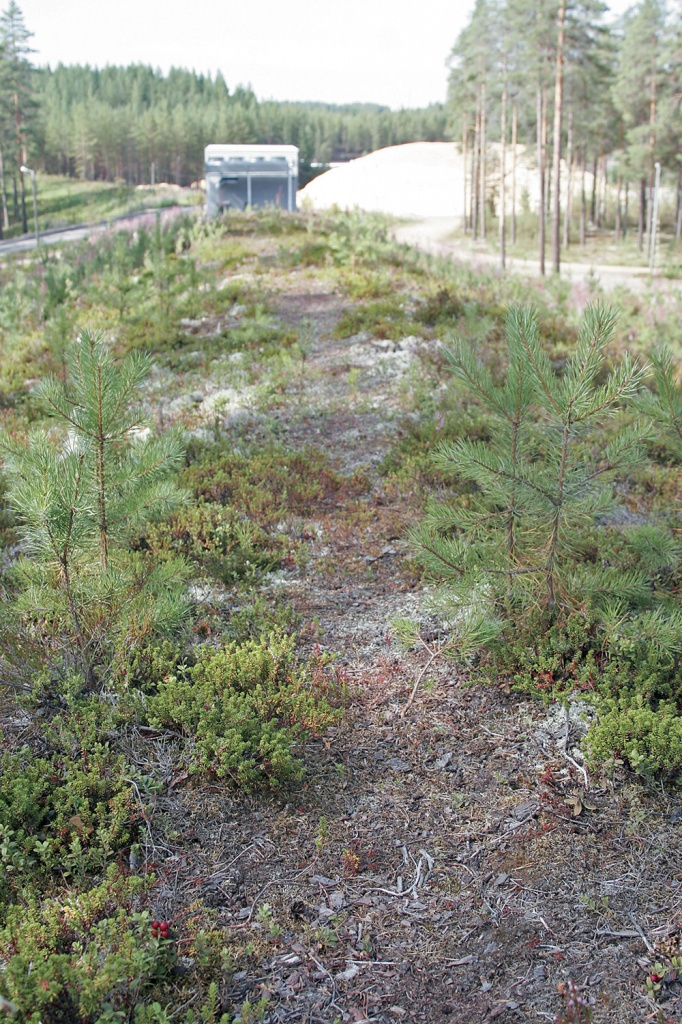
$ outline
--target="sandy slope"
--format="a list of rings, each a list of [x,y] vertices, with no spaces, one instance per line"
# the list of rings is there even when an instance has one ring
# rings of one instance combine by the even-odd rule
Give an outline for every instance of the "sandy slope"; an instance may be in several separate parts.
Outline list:
[[[463,160],[452,143],[425,143],[421,142],[382,149],[330,170],[314,179],[299,194],[299,202],[309,202],[316,210],[337,205],[342,208],[358,207],[399,216],[432,217],[438,216],[461,217],[463,202]]]
[[[356,207],[402,217],[462,217],[464,205],[464,160],[455,144],[443,142],[417,142],[379,150],[328,171],[314,179],[298,195],[299,204],[307,202],[315,209],[324,209],[336,205],[343,209]],[[537,205],[535,171],[525,157],[525,147],[518,146],[517,207],[521,209],[522,204]],[[499,193],[499,145],[490,147],[488,182],[494,199]],[[511,194],[511,161],[506,178],[508,202]]]

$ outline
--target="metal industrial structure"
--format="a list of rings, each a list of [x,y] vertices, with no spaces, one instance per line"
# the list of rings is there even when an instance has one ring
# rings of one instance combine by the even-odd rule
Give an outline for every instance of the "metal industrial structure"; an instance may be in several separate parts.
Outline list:
[[[244,210],[249,207],[260,207],[273,206],[292,211],[296,210],[296,196],[298,181],[298,148],[290,145],[228,145],[212,144],[205,147],[206,211],[208,216],[212,216],[227,208]]]

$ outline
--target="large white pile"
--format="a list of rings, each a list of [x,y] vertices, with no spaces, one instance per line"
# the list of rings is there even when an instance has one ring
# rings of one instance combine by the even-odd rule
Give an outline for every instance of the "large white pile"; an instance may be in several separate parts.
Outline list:
[[[457,145],[444,142],[419,142],[382,149],[332,169],[317,177],[298,193],[298,204],[309,203],[315,210],[337,206],[342,209],[360,208],[400,217],[462,217],[464,205],[464,161]],[[518,146],[516,204],[519,211],[526,205],[531,209],[537,208],[537,173],[525,155],[525,147]],[[496,202],[499,193],[499,145],[492,144],[489,149],[487,173],[487,196]],[[511,152],[507,152],[506,192],[509,211],[511,195]]]
[[[441,216],[461,216],[463,201],[463,161],[454,144],[420,142],[382,149],[332,169],[314,179],[298,194],[299,205],[307,201],[314,209],[324,209],[335,205],[343,209],[358,208],[400,216],[430,217]]]

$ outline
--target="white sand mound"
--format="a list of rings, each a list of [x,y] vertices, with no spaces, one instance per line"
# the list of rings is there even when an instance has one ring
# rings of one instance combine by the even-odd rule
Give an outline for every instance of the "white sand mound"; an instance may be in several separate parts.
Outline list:
[[[382,149],[332,169],[317,177],[298,193],[298,204],[307,203],[315,210],[337,206],[342,209],[358,208],[401,217],[430,218],[462,218],[464,205],[464,162],[457,144],[442,142],[416,142]],[[526,147],[520,144],[517,148],[516,211],[537,211],[539,194],[534,151],[526,152]],[[491,142],[488,149],[486,188],[487,201],[496,210],[500,192],[500,143]],[[505,181],[507,212],[511,212],[512,178],[512,153],[508,146]],[[561,183],[564,205],[568,179],[566,166],[563,160]],[[573,193],[575,197],[580,183],[573,175]],[[467,203],[470,202],[470,180],[467,180]],[[587,174],[588,186],[591,189],[591,175]]]
[[[453,143],[438,142],[434,143],[419,142],[382,149],[330,170],[317,177],[298,193],[298,204],[309,202],[314,209],[324,209],[335,205],[343,209],[358,208],[409,217],[461,216],[463,204],[463,164],[462,157]]]

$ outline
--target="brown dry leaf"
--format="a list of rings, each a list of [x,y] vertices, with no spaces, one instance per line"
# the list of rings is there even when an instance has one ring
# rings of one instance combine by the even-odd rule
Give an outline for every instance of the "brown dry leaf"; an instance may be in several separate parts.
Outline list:
[[[80,814],[76,814],[69,818],[67,824],[80,835],[89,835],[93,830],[92,825],[86,825],[83,821]]]
[[[488,1019],[492,1020],[498,1017],[504,1013],[508,1009],[508,1004],[506,1000],[495,1007],[491,1012]]]
[[[564,798],[564,803],[572,807],[572,815],[575,817],[579,817],[583,810],[583,805],[579,796],[575,795]]]

